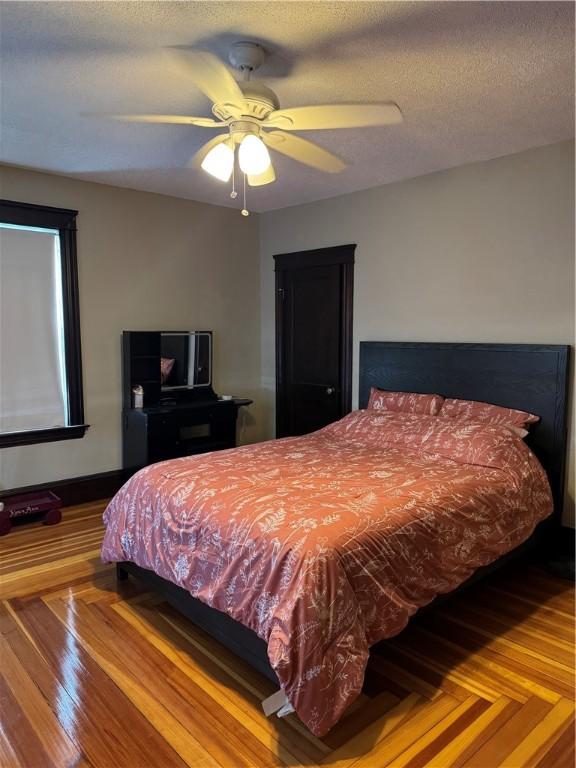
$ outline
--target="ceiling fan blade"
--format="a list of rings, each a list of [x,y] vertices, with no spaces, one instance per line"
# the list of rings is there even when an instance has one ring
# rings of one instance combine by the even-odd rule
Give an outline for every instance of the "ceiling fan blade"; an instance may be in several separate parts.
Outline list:
[[[276,180],[276,175],[272,164],[270,164],[269,168],[261,174],[257,175],[247,175],[248,184],[252,187],[263,186],[272,183]]]
[[[112,115],[102,114],[97,117],[105,117],[111,120],[119,120],[126,123],[170,123],[174,125],[197,125],[203,128],[218,128],[222,125],[226,125],[226,123],[219,122],[209,117],[188,117],[188,115]]]
[[[397,124],[403,121],[402,112],[395,103],[317,105],[278,110],[272,113],[263,124],[273,126],[286,130],[311,130],[349,128]]]
[[[338,173],[346,167],[342,160],[333,154],[319,146],[303,138],[276,130],[278,131],[262,132],[261,137],[265,143],[273,149],[299,162],[325,172],[332,173]]]
[[[172,48],[187,62],[189,76],[197,86],[213,103],[226,105],[237,117],[241,116],[246,110],[245,98],[238,84],[224,64],[215,55],[202,51],[194,51],[176,46]]]
[[[100,114],[99,117],[120,121],[130,122],[160,124],[182,124],[213,128],[225,125],[226,123],[217,121],[211,118],[173,115],[147,114]]]
[[[199,169],[208,152],[216,146],[229,140],[231,136],[227,133],[223,133],[206,142],[192,157],[187,164],[187,167],[193,169]]]

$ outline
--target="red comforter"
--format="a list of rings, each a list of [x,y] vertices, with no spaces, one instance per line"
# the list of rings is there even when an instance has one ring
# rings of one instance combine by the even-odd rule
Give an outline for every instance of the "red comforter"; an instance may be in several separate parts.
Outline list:
[[[328,731],[360,692],[370,644],[400,632],[414,612],[440,594],[454,589],[477,569],[519,545],[553,509],[546,474],[525,443],[504,427],[419,415],[358,411],[314,434],[155,464],[140,471],[119,491],[105,512],[106,533],[101,554],[106,561],[132,561],[189,590],[194,596],[248,626],[267,642],[269,659],[291,704],[312,733],[320,736]]]

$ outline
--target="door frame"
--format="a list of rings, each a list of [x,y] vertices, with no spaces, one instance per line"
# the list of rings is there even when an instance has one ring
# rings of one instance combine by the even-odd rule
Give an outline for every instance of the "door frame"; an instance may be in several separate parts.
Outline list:
[[[274,255],[275,265],[275,346],[276,372],[276,436],[284,434],[285,430],[283,404],[286,398],[285,364],[282,346],[280,342],[284,334],[283,302],[285,297],[285,276],[288,271],[321,266],[341,265],[341,303],[342,309],[340,331],[341,342],[340,367],[340,410],[343,416],[350,411],[352,406],[352,364],[353,342],[353,287],[356,243]]]

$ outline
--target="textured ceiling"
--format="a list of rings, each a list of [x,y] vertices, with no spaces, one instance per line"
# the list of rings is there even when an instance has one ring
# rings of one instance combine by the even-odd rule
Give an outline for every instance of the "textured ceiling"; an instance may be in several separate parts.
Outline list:
[[[198,147],[215,134],[207,129],[186,126],[122,124],[85,116],[93,112],[172,113],[210,116],[210,104],[188,79],[186,69],[167,48],[178,45],[210,50],[225,59],[229,44],[241,38],[259,41],[271,54],[257,76],[276,91],[283,107],[343,101],[395,100],[404,112],[405,123],[393,127],[309,132],[304,135],[341,156],[350,166],[339,175],[326,175],[274,154],[278,182],[250,192],[250,208],[262,211],[315,200],[566,139],[574,135],[574,4],[567,2],[234,2],[0,2],[1,44],[0,161],[121,186],[164,193],[224,205],[232,204],[226,186],[184,166]]]

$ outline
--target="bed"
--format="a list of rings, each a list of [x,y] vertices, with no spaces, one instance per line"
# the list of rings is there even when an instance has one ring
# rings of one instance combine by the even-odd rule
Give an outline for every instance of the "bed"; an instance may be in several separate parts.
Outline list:
[[[148,582],[200,626],[281,685],[287,697],[311,732],[321,736],[329,730],[360,692],[370,646],[401,631],[415,611],[468,582],[485,568],[538,541],[540,529],[553,527],[561,507],[564,465],[567,346],[418,344],[367,342],[360,344],[359,408],[366,406],[371,388],[425,393],[493,403],[538,414],[541,419],[524,441],[502,426],[457,424],[428,415],[394,414],[362,409],[314,434],[152,465],[139,472],[119,491],[105,514],[107,528],[102,557],[119,563],[119,576],[132,573]]]

